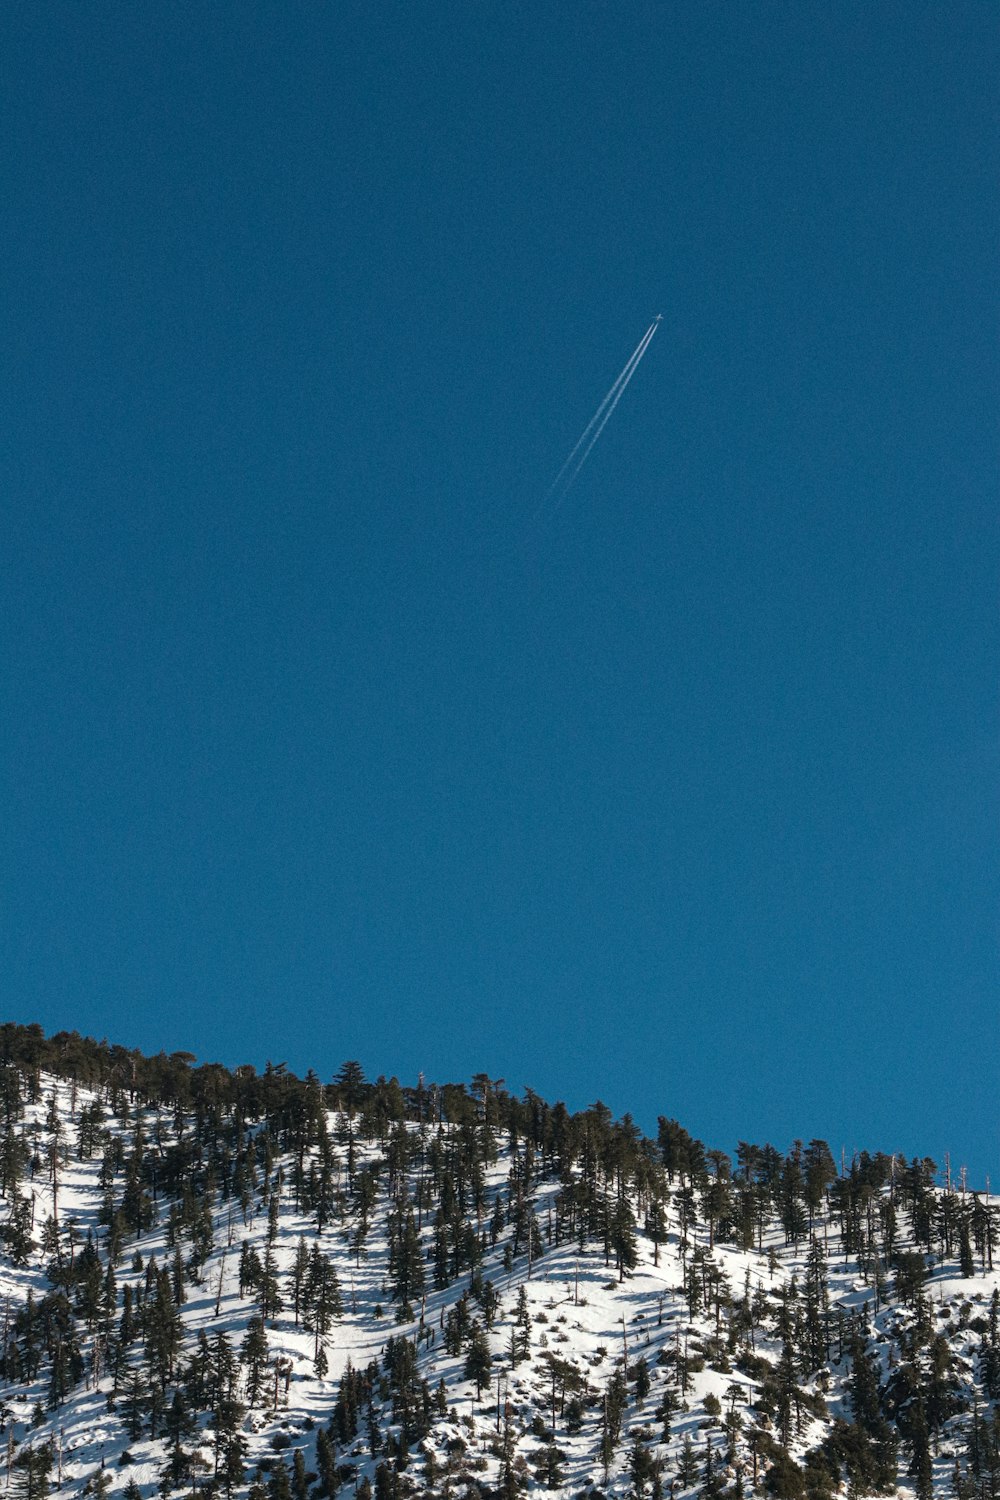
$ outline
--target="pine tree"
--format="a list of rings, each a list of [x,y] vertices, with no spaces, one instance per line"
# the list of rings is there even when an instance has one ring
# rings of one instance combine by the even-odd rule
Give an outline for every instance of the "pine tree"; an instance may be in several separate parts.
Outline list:
[[[136,1367],[128,1367],[123,1380],[120,1404],[120,1412],[130,1440],[134,1442],[141,1436],[148,1400],[148,1393],[141,1370]]]
[[[336,1465],[335,1450],[328,1431],[321,1427],[317,1435],[316,1452],[317,1467],[321,1494],[331,1498],[336,1492]]]
[[[307,1500],[309,1485],[306,1469],[304,1455],[301,1449],[296,1449],[293,1458],[293,1468],[291,1484],[292,1494],[295,1500]]]
[[[665,1443],[669,1442],[671,1437],[673,1419],[681,1409],[680,1396],[675,1388],[667,1386],[663,1391],[657,1410],[657,1415],[662,1424],[662,1432],[661,1441]]]
[[[261,1317],[265,1322],[274,1318],[283,1308],[283,1302],[280,1293],[275,1261],[273,1245],[269,1241],[265,1248],[264,1258],[257,1284],[258,1301]]]
[[[197,1430],[197,1423],[194,1419],[182,1392],[178,1389],[174,1393],[164,1419],[164,1434],[169,1445],[167,1461],[160,1473],[159,1485],[161,1492],[165,1495],[178,1488],[190,1478],[193,1471],[192,1454],[183,1445]]]
[[[483,1387],[489,1383],[492,1359],[487,1334],[478,1321],[474,1320],[472,1326],[463,1372],[465,1378],[476,1382],[477,1400],[481,1399]]]
[[[358,1062],[352,1060],[344,1063],[333,1081],[332,1087],[336,1094],[340,1107],[350,1115],[358,1111],[365,1099],[369,1086],[366,1082],[363,1070]]]
[[[15,1266],[22,1267],[27,1265],[34,1248],[34,1243],[31,1232],[32,1210],[32,1198],[13,1192],[11,1200],[11,1208],[9,1218],[0,1233],[6,1243],[9,1255]]]
[[[216,1475],[217,1481],[224,1487],[226,1495],[231,1499],[234,1489],[242,1484],[245,1477],[245,1467],[248,1445],[247,1438],[236,1428],[225,1431],[221,1451],[221,1462],[217,1462]]]
[[[677,1481],[680,1489],[689,1489],[697,1482],[698,1474],[697,1458],[690,1434],[686,1433],[683,1439],[677,1474]]]
[[[152,1378],[162,1388],[173,1376],[175,1363],[181,1344],[183,1330],[179,1310],[173,1298],[169,1273],[156,1267],[155,1262],[151,1260],[147,1268],[147,1283],[151,1282],[154,1287],[152,1301],[147,1298],[143,1319],[146,1351]]]
[[[639,1500],[645,1494],[647,1485],[653,1480],[656,1470],[656,1466],[653,1456],[640,1437],[635,1435],[629,1457],[629,1471],[635,1497]]]
[[[1000,1399],[1000,1331],[997,1326],[1000,1319],[1000,1290],[994,1288],[991,1299],[990,1310],[987,1330],[983,1335],[979,1353],[979,1376],[987,1396],[994,1401]]]
[[[269,1500],[292,1500],[291,1488],[288,1470],[284,1462],[279,1458],[272,1463],[267,1489]]]
[[[917,1500],[933,1500],[933,1467],[928,1426],[924,1401],[919,1397],[908,1424],[911,1449],[911,1457],[907,1472],[914,1480]]]
[[[262,1318],[253,1315],[249,1320],[247,1333],[242,1344],[240,1354],[241,1360],[245,1367],[245,1392],[248,1404],[252,1407],[258,1404],[265,1390],[266,1380],[266,1369],[269,1356],[269,1348]]]
[[[239,1266],[239,1294],[241,1298],[257,1288],[262,1269],[258,1253],[248,1240],[243,1239],[241,1246],[241,1252]]]
[[[563,1469],[566,1454],[553,1443],[549,1443],[541,1452],[536,1468],[536,1477],[550,1489],[559,1489],[564,1482]]]
[[[659,1256],[660,1246],[667,1241],[667,1222],[664,1199],[655,1196],[650,1203],[646,1214],[645,1230],[652,1240],[654,1248],[653,1265],[659,1267]]]
[[[827,1363],[829,1353],[827,1328],[829,1313],[829,1296],[825,1257],[822,1245],[813,1237],[808,1256],[803,1301],[803,1325],[804,1340],[802,1366],[804,1375],[810,1375]]]
[[[610,1244],[615,1256],[615,1261],[619,1274],[619,1282],[624,1281],[626,1274],[636,1267],[638,1260],[635,1219],[630,1206],[624,1195],[620,1195],[616,1202],[610,1219],[609,1234]]]
[[[13,1488],[18,1500],[45,1500],[50,1491],[50,1476],[54,1458],[51,1443],[43,1443],[36,1447],[21,1448],[13,1462]]]
[[[299,1238],[292,1270],[292,1301],[295,1327],[299,1328],[302,1297],[310,1262],[309,1253],[304,1235]]]
[[[390,1295],[404,1307],[422,1294],[424,1288],[423,1255],[412,1209],[408,1207],[404,1210],[390,1215],[389,1228],[390,1241],[389,1246],[388,1272]]]
[[[314,1333],[314,1361],[319,1375],[324,1374],[327,1364],[324,1343],[333,1320],[342,1313],[342,1305],[338,1280],[333,1262],[323,1255],[317,1242],[311,1249],[302,1295],[305,1328]]]

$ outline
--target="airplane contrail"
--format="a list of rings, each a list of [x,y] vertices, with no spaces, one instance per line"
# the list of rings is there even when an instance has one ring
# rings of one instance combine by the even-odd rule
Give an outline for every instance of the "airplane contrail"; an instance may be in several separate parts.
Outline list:
[[[609,406],[567,482],[566,489],[570,487],[576,478],[614,411],[635,371],[642,356],[645,352],[652,337],[651,332],[643,346],[641,351],[634,361],[625,378],[619,386]]]
[[[601,434],[644,354],[661,320],[660,314],[648,327],[632,354],[587,425],[547,492],[542,509],[556,492],[560,490],[557,506],[572,485]],[[581,449],[585,450],[573,466]]]
[[[628,380],[636,364],[641,357],[656,327],[655,319],[646,331],[624,367],[605,396],[564,463],[548,491],[547,496],[551,495],[557,488],[604,412],[624,382]]]

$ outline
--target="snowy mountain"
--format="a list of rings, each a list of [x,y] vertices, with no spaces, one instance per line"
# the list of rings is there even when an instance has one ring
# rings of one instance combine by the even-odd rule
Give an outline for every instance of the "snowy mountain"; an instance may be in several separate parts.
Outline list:
[[[7,1486],[35,1500],[51,1489],[141,1499],[178,1492],[285,1500],[342,1496],[514,1497],[535,1490],[597,1496],[996,1495],[1000,1490],[1000,1276],[991,1269],[996,1217],[987,1197],[938,1180],[933,1162],[867,1155],[838,1168],[824,1142],[796,1143],[789,1153],[742,1143],[733,1162],[664,1118],[655,1141],[598,1105],[576,1115],[478,1075],[469,1086],[368,1082],[352,1062],[328,1085],[278,1069],[196,1067],[188,1054],[151,1058],[75,1036],[0,1026],[2,1347],[0,1404]]]

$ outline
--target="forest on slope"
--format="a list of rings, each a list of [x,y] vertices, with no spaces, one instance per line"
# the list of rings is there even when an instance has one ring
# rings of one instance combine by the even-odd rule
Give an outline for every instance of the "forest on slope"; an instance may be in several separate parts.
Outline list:
[[[151,1056],[71,1034],[0,1025],[0,1419],[7,1488],[31,1500],[53,1491],[141,1500],[176,1494],[261,1500],[512,1499],[534,1489],[586,1497],[902,1495],[980,1497],[1000,1495],[1000,1278],[993,1269],[997,1214],[987,1195],[940,1176],[934,1161],[879,1153],[837,1163],[825,1141],[794,1142],[787,1152],[741,1141],[734,1156],[705,1146],[667,1116],[652,1140],[598,1103],[576,1114],[479,1073],[467,1084],[401,1086],[346,1062],[329,1084],[273,1066],[229,1069],[182,1054]]]

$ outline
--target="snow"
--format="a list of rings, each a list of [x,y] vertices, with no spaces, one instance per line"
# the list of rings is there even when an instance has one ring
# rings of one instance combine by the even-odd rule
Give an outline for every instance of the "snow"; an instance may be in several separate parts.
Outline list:
[[[243,1425],[248,1447],[246,1487],[257,1464],[275,1458],[274,1436],[282,1432],[291,1440],[283,1458],[302,1446],[309,1471],[315,1470],[315,1430],[329,1420],[343,1371],[382,1361],[389,1337],[418,1338],[422,1320],[435,1337],[418,1342],[418,1367],[433,1389],[445,1380],[449,1416],[437,1420],[426,1442],[444,1468],[457,1438],[467,1446],[460,1465],[480,1486],[499,1486],[498,1388],[518,1421],[517,1451],[533,1464],[548,1444],[529,1429],[551,1423],[552,1381],[546,1356],[556,1356],[578,1372],[585,1412],[581,1430],[570,1433],[558,1416],[555,1442],[565,1455],[561,1492],[572,1496],[593,1485],[620,1494],[631,1488],[626,1469],[632,1431],[648,1431],[656,1453],[674,1470],[686,1436],[693,1440],[700,1460],[708,1431],[723,1463],[724,1435],[706,1411],[705,1398],[715,1396],[726,1414],[739,1386],[736,1409],[744,1414],[760,1382],[716,1358],[694,1372],[668,1442],[656,1443],[662,1425],[655,1413],[665,1387],[677,1383],[669,1362],[679,1348],[694,1356],[716,1336],[714,1313],[690,1315],[682,1290],[684,1264],[699,1245],[738,1297],[746,1285],[773,1301],[795,1280],[800,1292],[805,1283],[808,1242],[790,1248],[779,1230],[768,1231],[758,1252],[716,1243],[709,1252],[703,1225],[689,1235],[688,1256],[683,1256],[675,1204],[667,1207],[668,1236],[654,1265],[654,1246],[639,1230],[639,1264],[622,1282],[598,1244],[548,1246],[529,1268],[523,1255],[505,1272],[506,1232],[485,1258],[481,1273],[501,1296],[489,1341],[494,1360],[491,1384],[477,1400],[475,1384],[463,1376],[464,1357],[446,1353],[441,1325],[468,1285],[467,1274],[442,1291],[429,1289],[413,1320],[397,1324],[387,1293],[389,1199],[383,1173],[364,1254],[357,1259],[349,1246],[355,1218],[333,1218],[319,1240],[335,1264],[345,1308],[327,1340],[328,1372],[321,1380],[314,1371],[314,1334],[294,1326],[288,1280],[300,1236],[315,1241],[315,1220],[295,1210],[290,1191],[293,1158],[274,1160],[283,1177],[275,1252],[285,1307],[266,1327],[271,1356],[290,1361],[290,1379],[276,1406],[250,1410]],[[163,1439],[129,1442],[120,1410],[110,1405],[111,1374],[92,1378],[93,1334],[83,1340],[88,1372],[63,1405],[31,1427],[32,1411],[47,1400],[46,1368],[30,1386],[4,1391],[17,1444],[55,1440],[63,1489],[75,1494],[104,1465],[114,1496],[135,1479],[146,1498],[155,1494],[166,1451]],[[49,1076],[18,1129],[38,1143],[37,1165],[21,1189],[33,1198],[35,1250],[26,1268],[0,1258],[0,1292],[7,1326],[31,1294],[37,1300],[51,1290],[37,1243],[54,1201],[45,1166],[46,1118],[54,1097],[67,1154],[59,1172],[58,1211],[64,1246],[69,1225],[75,1225],[76,1254],[90,1233],[103,1245],[101,1154],[77,1160],[79,1112],[95,1098],[93,1092]],[[239,1293],[240,1244],[245,1239],[264,1256],[268,1224],[258,1189],[245,1222],[234,1199],[212,1205],[213,1245],[200,1287],[189,1286],[181,1312],[187,1352],[200,1332],[225,1332],[237,1354],[257,1300]],[[979,1337],[943,1309],[972,1299],[977,1315],[985,1315],[998,1273],[963,1278],[951,1264],[937,1269],[929,1285],[937,1327],[945,1326],[967,1369]],[[651,1391],[639,1407],[631,1396],[607,1486],[598,1451],[606,1381],[626,1356],[631,1371],[642,1356],[650,1369]],[[873,1289],[842,1251],[835,1219],[822,1226],[829,1245],[829,1305],[849,1311],[872,1303]],[[124,1286],[143,1283],[149,1259],[169,1268],[168,1203],[160,1202],[158,1226],[126,1245],[117,1269],[119,1309]],[[530,1357],[512,1368],[507,1353],[520,1289],[524,1288],[531,1316]],[[168,1145],[177,1137],[172,1111],[146,1109],[142,1119],[147,1142]],[[499,1157],[486,1173],[488,1202],[507,1187],[511,1155],[499,1140]],[[807,1415],[791,1446],[798,1456],[822,1437],[830,1423]],[[375,1472],[361,1423],[358,1439],[339,1460],[354,1463],[359,1478]],[[849,1415],[842,1392],[846,1364],[829,1372],[828,1416]],[[543,1237],[558,1184],[543,1180],[532,1195]],[[883,1334],[906,1325],[910,1314],[889,1298],[874,1321]],[[345,1118],[331,1111],[328,1126],[343,1176]],[[127,1162],[134,1128],[107,1115],[104,1129],[121,1136]],[[357,1172],[378,1158],[378,1144],[357,1139]],[[774,1364],[780,1344],[757,1331],[757,1354]],[[432,1215],[424,1214],[421,1240],[427,1250],[433,1240]],[[211,1473],[211,1434],[202,1429],[201,1453]],[[946,1451],[939,1459],[936,1480],[944,1489],[949,1463]],[[751,1465],[744,1435],[739,1444],[745,1474]]]

